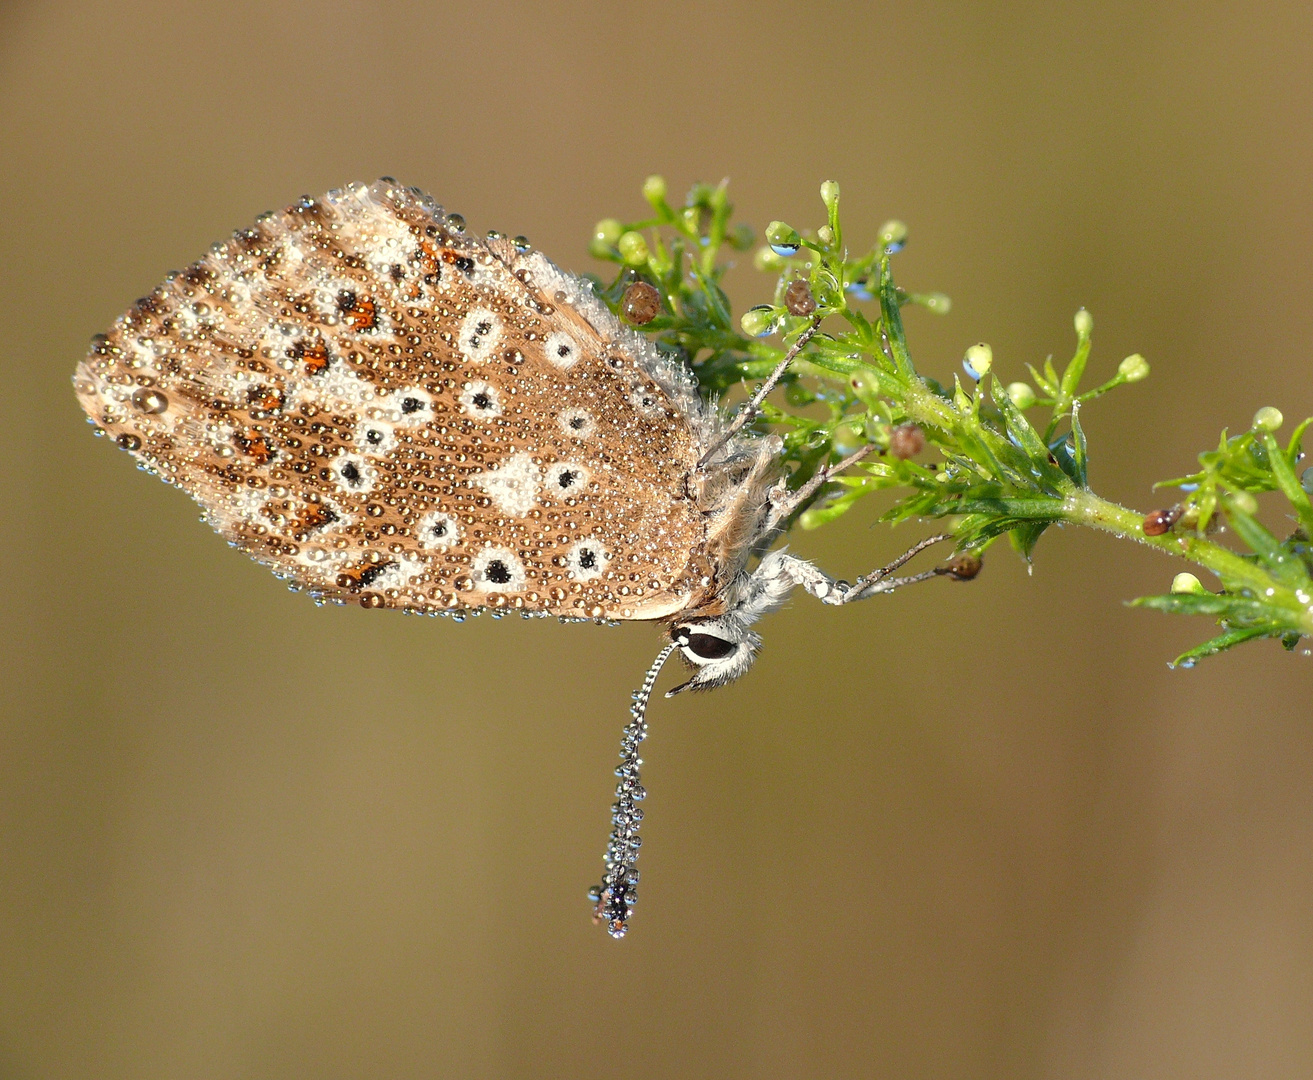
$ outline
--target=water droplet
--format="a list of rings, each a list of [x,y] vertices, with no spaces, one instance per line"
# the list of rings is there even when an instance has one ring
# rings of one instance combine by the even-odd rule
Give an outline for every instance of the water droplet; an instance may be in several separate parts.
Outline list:
[[[160,390],[152,388],[140,388],[131,396],[132,404],[140,411],[147,414],[160,414],[167,410],[169,403],[167,396]]]

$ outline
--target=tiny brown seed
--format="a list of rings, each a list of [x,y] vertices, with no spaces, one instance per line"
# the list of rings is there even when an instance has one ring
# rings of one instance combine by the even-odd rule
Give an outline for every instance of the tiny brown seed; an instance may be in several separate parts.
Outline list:
[[[1183,508],[1178,505],[1167,509],[1156,510],[1145,516],[1142,523],[1142,530],[1146,536],[1161,536],[1170,530],[1182,516]]]
[[[784,305],[790,314],[796,316],[808,316],[815,312],[817,305],[807,280],[798,279],[791,282],[787,287],[784,294]]]
[[[629,285],[622,297],[621,306],[622,313],[627,320],[635,325],[647,325],[660,313],[660,296],[656,288],[647,282],[638,281]]]
[[[925,435],[917,425],[910,423],[906,423],[893,428],[890,434],[889,452],[895,457],[905,460],[915,456],[923,450],[925,445]]]
[[[942,571],[955,580],[962,581],[968,581],[974,579],[979,573],[983,565],[982,559],[973,552],[961,552],[949,560]]]

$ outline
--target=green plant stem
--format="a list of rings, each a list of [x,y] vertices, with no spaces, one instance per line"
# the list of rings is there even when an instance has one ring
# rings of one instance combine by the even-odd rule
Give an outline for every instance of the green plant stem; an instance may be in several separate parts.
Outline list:
[[[1066,502],[1064,520],[1100,530],[1188,560],[1211,571],[1231,589],[1244,588],[1265,595],[1269,603],[1277,604],[1291,611],[1303,634],[1313,634],[1313,604],[1301,602],[1294,591],[1276,583],[1259,567],[1227,548],[1207,539],[1193,535],[1168,533],[1157,537],[1147,536],[1143,531],[1143,515],[1098,496],[1091,491],[1073,489]]]
[[[1313,604],[1301,600],[1295,591],[1276,583],[1264,569],[1223,546],[1198,535],[1171,532],[1158,536],[1146,535],[1143,528],[1144,514],[1112,502],[1067,481],[1063,486],[1061,521],[1087,526],[1186,560],[1211,571],[1230,590],[1248,590],[1287,610],[1302,633],[1313,635]],[[952,403],[931,392],[921,379],[915,376],[900,385],[903,401],[909,416],[917,422],[951,430],[959,420]],[[888,373],[881,373],[883,379],[890,380]]]

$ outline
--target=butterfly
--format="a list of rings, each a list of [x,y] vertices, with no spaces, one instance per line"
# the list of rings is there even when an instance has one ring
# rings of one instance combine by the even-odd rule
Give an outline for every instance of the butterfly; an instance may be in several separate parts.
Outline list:
[[[592,894],[598,919],[621,937],[636,897],[641,788],[637,750],[646,733],[646,706],[662,664],[677,649],[692,668],[692,678],[668,693],[721,686],[750,669],[762,642],[751,627],[799,586],[828,604],[845,604],[950,570],[940,568],[900,579],[891,572],[940,536],[923,541],[895,563],[849,585],[773,544],[794,512],[853,457],[790,491],[778,437],[749,429],[755,410],[817,327],[814,320],[767,381],[732,420],[701,397],[691,372],[613,314],[587,281],[562,271],[521,238],[478,237],[421,191],[384,179],[301,199],[282,212],[265,214],[139,301],[93,342],[73,381],[89,421],[149,471],[192,496],[221,536],[318,601],[460,617],[482,611],[600,621],[660,621],[670,638],[644,679],[626,726],[605,878]]]

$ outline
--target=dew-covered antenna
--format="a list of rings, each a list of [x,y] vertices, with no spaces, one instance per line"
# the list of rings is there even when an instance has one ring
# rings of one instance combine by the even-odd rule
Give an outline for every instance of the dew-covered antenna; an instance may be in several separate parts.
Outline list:
[[[618,939],[624,936],[631,910],[636,901],[636,889],[639,878],[635,865],[641,843],[638,833],[644,813],[637,804],[647,794],[641,785],[639,748],[648,731],[644,713],[660,670],[677,645],[674,641],[661,651],[647,672],[640,689],[634,692],[630,723],[623,729],[620,753],[621,763],[615,771],[619,779],[616,789],[617,799],[612,808],[613,826],[604,860],[607,870],[601,883],[590,890],[590,898],[594,904],[594,920],[605,926],[611,936]]]

